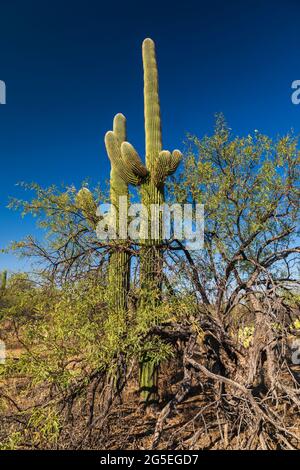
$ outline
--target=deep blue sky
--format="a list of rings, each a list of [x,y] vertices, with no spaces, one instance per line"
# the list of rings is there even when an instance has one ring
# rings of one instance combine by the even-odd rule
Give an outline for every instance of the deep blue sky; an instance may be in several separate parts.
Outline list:
[[[300,132],[300,107],[291,103],[291,82],[300,78],[300,2],[296,0],[277,1],[261,0],[150,1],[152,2],[75,0],[0,0],[0,80],[5,80],[7,87],[7,104],[0,107],[0,247],[29,233],[34,233],[34,220],[23,218],[5,208],[9,196],[25,196],[14,184],[20,181],[34,181],[44,185],[65,183],[77,185],[88,176],[93,184],[109,177],[109,167],[102,138],[111,125],[113,114],[123,111],[128,121],[128,138],[142,154],[144,149],[141,43],[145,37],[152,37],[156,42],[159,68],[164,148],[181,147],[186,131],[200,135],[211,131],[215,112],[223,111],[234,132],[244,134],[256,129],[274,136],[294,128],[296,132]],[[11,256],[0,255],[0,270],[6,267],[15,270],[24,266]]]

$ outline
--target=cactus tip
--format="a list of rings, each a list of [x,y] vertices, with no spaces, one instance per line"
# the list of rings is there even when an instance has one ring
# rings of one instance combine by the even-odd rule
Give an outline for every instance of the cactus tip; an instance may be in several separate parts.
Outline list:
[[[119,119],[126,120],[126,117],[121,113],[117,113],[114,118],[114,120]]]
[[[150,38],[145,38],[142,44],[143,47],[148,46],[146,45],[153,46],[154,46],[154,41]]]
[[[107,139],[112,138],[110,137],[114,136],[113,131],[109,130],[111,131],[107,131],[104,138],[104,139],[106,143]]]

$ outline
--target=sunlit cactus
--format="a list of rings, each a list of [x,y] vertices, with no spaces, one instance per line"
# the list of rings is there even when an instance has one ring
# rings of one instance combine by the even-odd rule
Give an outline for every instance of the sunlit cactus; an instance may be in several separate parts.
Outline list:
[[[126,118],[120,113],[115,116],[113,123],[113,131],[106,132],[105,139],[106,150],[111,163],[110,182],[110,197],[111,203],[115,208],[118,215],[119,208],[119,198],[124,197],[129,198],[128,187],[128,183],[137,184],[138,180],[132,172],[123,164],[121,154],[121,145],[126,139]],[[113,308],[118,311],[125,311],[127,307],[128,294],[130,283],[130,258],[125,245],[126,241],[122,242],[118,242],[116,247],[111,253],[109,263],[109,288],[110,300]]]
[[[111,163],[110,191],[112,203],[118,208],[118,197],[128,195],[128,185],[131,184],[140,187],[142,202],[150,214],[150,204],[164,204],[164,183],[167,177],[176,171],[182,156],[180,150],[174,150],[172,153],[162,148],[162,138],[160,108],[158,88],[158,75],[154,41],[148,38],[143,41],[142,49],[144,76],[144,107],[145,129],[145,165],[133,146],[126,139],[126,121],[123,115],[119,114],[115,117],[113,131],[106,132],[105,141],[106,147]],[[148,224],[148,232],[141,241],[142,246],[140,252],[140,275],[141,295],[140,304],[141,308],[150,304],[155,306],[160,300],[162,264],[161,246],[162,242],[162,229],[160,220],[155,238],[151,237],[151,225]],[[157,372],[153,363],[145,359],[142,363],[140,374],[141,397],[147,403],[157,400]],[[125,292],[125,288],[129,283],[129,272],[125,268],[126,253],[117,251],[111,256],[110,271],[110,284],[114,286],[117,292]],[[123,255],[124,260],[120,262]],[[123,286],[123,290],[119,286]]]
[[[144,89],[144,105],[146,148],[145,165],[142,161],[138,153],[130,143],[126,141],[126,122],[125,117],[121,114],[115,115],[113,131],[106,132],[105,141],[107,150],[112,166],[112,171],[117,174],[124,187],[125,183],[143,187],[145,184],[150,191],[150,193],[147,198],[155,203],[163,194],[163,184],[167,176],[175,172],[180,162],[182,156],[180,150],[174,150],[172,153],[162,149],[160,108],[158,92],[158,75],[155,54],[155,46],[153,41],[149,38],[144,40],[143,45]],[[159,189],[159,195],[156,194]]]
[[[162,204],[164,200],[164,182],[167,177],[176,171],[182,157],[181,151],[177,150],[171,152],[162,149],[162,137],[157,66],[154,42],[149,38],[144,40],[142,48],[144,76],[144,110],[145,126],[146,166],[149,172],[149,177],[143,180],[141,187],[142,202],[149,210],[151,204]],[[162,243],[161,222],[155,239],[150,238],[151,228],[150,223],[148,236],[141,250],[141,263],[140,270],[142,293],[141,305],[153,302],[158,302],[161,288],[162,260],[160,244]],[[150,361],[146,360],[141,364],[140,378],[141,398],[147,403],[158,400],[158,376],[155,364]]]
[[[150,204],[162,204],[164,201],[164,183],[167,177],[176,171],[182,157],[181,151],[175,149],[172,153],[166,150],[162,150],[162,138],[160,108],[158,88],[158,75],[155,52],[155,46],[153,40],[146,38],[143,43],[142,50],[144,74],[144,107],[145,129],[145,165],[132,145],[127,142],[122,143],[120,160],[122,166],[125,166],[125,161],[136,178],[140,179],[139,183],[135,182],[134,184],[139,184],[141,188],[142,202],[150,211]],[[161,231],[157,234],[155,239],[151,238],[151,227],[149,223],[148,227],[149,231],[148,236],[143,242],[147,253],[147,257],[142,251],[141,262],[141,266],[142,286],[150,282],[159,283],[159,278],[157,275],[157,258],[152,247],[161,245]],[[148,252],[151,246],[152,254]]]

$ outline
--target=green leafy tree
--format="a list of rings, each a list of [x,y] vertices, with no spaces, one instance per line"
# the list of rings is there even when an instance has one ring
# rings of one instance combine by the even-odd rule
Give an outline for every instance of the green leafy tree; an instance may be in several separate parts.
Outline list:
[[[189,253],[182,244],[183,254],[179,251],[176,265],[179,273],[182,269],[190,280],[203,312],[213,316],[223,332],[225,340],[236,316],[242,307],[248,307],[254,314],[255,336],[253,355],[250,360],[251,370],[247,381],[253,382],[259,370],[258,361],[264,346],[263,336],[268,333],[272,338],[271,324],[283,309],[282,289],[288,289],[299,284],[299,169],[300,155],[297,139],[292,133],[274,140],[258,132],[244,137],[234,137],[223,118],[221,114],[217,119],[214,134],[200,139],[194,136],[188,137],[183,171],[178,177],[176,182],[169,185],[169,189],[175,201],[205,204],[205,234],[203,250]]]

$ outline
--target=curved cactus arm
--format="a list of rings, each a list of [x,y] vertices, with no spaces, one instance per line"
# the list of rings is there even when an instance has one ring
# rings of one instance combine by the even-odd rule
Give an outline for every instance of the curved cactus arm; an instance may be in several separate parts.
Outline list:
[[[152,175],[152,181],[157,185],[163,183],[168,173],[171,160],[171,153],[168,151],[164,150],[159,153],[156,165],[152,172],[151,177]]]
[[[148,171],[147,169],[142,162],[140,157],[137,152],[132,145],[128,142],[123,142],[121,146],[121,153],[123,161],[127,169],[135,175],[142,178],[147,176],[148,175]]]
[[[130,171],[126,167],[122,159],[121,153],[120,142],[119,140],[113,131],[108,131],[105,136],[105,144],[107,152],[113,168],[126,183],[136,185],[140,184],[140,179]]]
[[[178,150],[176,149],[172,152],[171,159],[169,170],[169,175],[174,173],[178,167],[182,159],[182,153]]]
[[[159,92],[158,85],[158,73],[155,52],[155,45],[153,39],[148,38],[143,41],[142,50],[144,74],[144,108],[145,124],[146,146],[146,166],[151,172],[154,167],[159,153],[162,149],[161,121],[160,112]]]
[[[168,151],[164,150],[159,153],[158,159],[155,167],[152,173],[152,179],[155,185],[160,184],[164,182],[165,178],[175,172],[181,160],[182,156],[181,152],[178,150],[173,150],[172,154]]]
[[[113,149],[109,149],[109,145],[106,145],[106,149],[111,163],[110,180],[110,199],[112,204],[117,208],[119,207],[119,196],[128,196],[128,185],[127,183],[117,170],[116,164],[118,163],[118,157],[120,160],[120,150],[121,144],[126,138],[126,119],[124,115],[119,113],[114,117],[113,126],[113,131],[109,131],[112,133],[113,137],[112,139],[114,144]],[[109,136],[108,139],[109,142]]]

